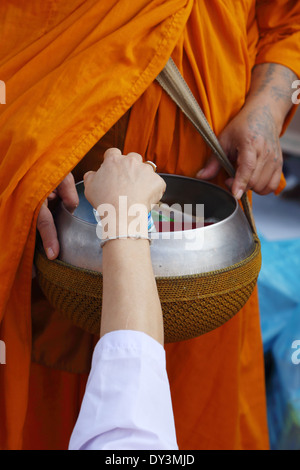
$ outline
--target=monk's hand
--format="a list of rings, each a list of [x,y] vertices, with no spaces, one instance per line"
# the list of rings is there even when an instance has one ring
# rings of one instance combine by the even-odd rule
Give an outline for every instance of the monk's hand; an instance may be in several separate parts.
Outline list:
[[[234,179],[228,179],[227,183],[236,199],[240,199],[244,192],[250,189],[254,190],[258,194],[264,195],[275,191],[279,184],[281,176],[283,160],[279,139],[279,130],[270,108],[267,104],[262,106],[253,108],[244,107],[240,113],[230,122],[219,136],[220,143],[228,157],[234,164],[236,168],[236,174]],[[199,176],[202,179],[210,179],[216,176],[221,166],[215,156],[212,156],[208,163]]]
[[[45,252],[48,258],[52,260],[58,257],[59,251],[59,242],[57,237],[57,233],[52,214],[48,206],[49,202],[59,197],[63,202],[66,208],[72,212],[79,204],[79,200],[73,175],[70,172],[59,185],[48,197],[41,206],[37,221],[37,229],[40,234]]]
[[[231,189],[234,196],[239,200],[245,191],[252,190],[259,194],[264,195],[276,191],[279,185],[282,171],[283,159],[279,138],[285,118],[292,105],[292,89],[291,85],[296,76],[292,71],[283,66],[276,64],[263,64],[256,67],[252,74],[252,85],[243,108],[224,129],[219,136],[220,143],[228,157],[236,168],[235,178],[228,179],[227,184]],[[198,172],[197,177],[205,180],[215,178],[221,167],[217,159],[213,154],[202,171]]]

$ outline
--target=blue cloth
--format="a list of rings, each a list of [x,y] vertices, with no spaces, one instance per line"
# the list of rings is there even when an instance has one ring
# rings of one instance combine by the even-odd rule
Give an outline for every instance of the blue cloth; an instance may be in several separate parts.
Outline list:
[[[269,424],[271,449],[300,449],[300,362],[300,350],[299,346],[300,338],[300,239],[281,241],[267,241],[261,236],[263,263],[258,282],[262,334],[266,361],[268,418]]]

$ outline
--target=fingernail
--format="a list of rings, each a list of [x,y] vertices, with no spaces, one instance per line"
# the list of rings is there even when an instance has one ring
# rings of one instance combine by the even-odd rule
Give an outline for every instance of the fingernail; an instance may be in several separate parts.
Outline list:
[[[196,177],[199,177],[199,179],[204,172],[203,168],[202,170],[199,171],[196,175]]]
[[[236,199],[239,199],[237,200],[241,199],[241,198],[243,194],[243,190],[239,190],[235,195]]]
[[[54,252],[51,247],[47,248],[46,249],[46,254],[48,258],[49,259],[53,259],[55,256]]]

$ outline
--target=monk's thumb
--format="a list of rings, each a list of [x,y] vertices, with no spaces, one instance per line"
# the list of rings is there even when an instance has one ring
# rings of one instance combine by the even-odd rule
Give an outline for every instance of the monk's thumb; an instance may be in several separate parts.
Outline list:
[[[214,155],[212,155],[207,162],[203,169],[202,169],[196,174],[196,178],[201,179],[208,180],[214,178],[218,173],[221,167],[221,166],[217,159]]]

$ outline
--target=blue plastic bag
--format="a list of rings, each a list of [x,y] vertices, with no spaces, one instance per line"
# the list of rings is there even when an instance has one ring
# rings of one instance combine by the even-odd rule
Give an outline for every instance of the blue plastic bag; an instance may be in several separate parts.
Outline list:
[[[268,242],[261,237],[263,262],[258,282],[261,323],[265,357],[269,359],[266,362],[266,375],[268,419],[271,449],[285,450],[300,449],[300,314],[300,239],[274,242]]]

